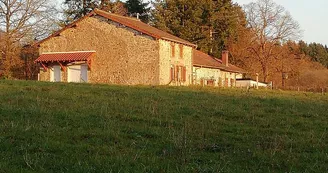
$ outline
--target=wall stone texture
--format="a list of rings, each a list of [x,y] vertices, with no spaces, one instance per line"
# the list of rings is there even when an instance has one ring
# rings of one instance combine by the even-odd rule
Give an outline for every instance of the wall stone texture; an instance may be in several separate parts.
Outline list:
[[[40,81],[50,81],[50,69],[49,69],[46,71],[42,69],[40,69],[39,78]]]

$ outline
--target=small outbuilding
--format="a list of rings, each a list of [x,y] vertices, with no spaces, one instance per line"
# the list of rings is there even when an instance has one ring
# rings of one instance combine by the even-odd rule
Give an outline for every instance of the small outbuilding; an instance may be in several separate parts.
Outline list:
[[[245,75],[246,71],[240,68],[229,63],[229,52],[227,51],[223,51],[222,54],[222,58],[220,59],[211,56],[205,53],[198,50],[194,50],[193,69],[193,80],[195,85],[210,86],[233,87],[237,86],[236,85],[236,80],[238,79],[242,79],[244,73]]]
[[[237,79],[236,83],[236,87],[244,87],[257,88],[257,86],[263,88],[265,88],[269,86],[267,83],[262,82],[258,82],[254,80],[250,79]]]

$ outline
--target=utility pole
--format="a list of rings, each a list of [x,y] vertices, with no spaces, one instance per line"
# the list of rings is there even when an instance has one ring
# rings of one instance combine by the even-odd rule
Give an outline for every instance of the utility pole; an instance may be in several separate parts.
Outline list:
[[[257,81],[256,88],[258,91],[259,87],[259,73],[256,73],[256,83]]]
[[[213,39],[213,34],[218,34],[218,32],[213,31],[211,27],[210,30],[210,34],[211,46],[210,53],[213,53],[213,43],[214,37]]]
[[[288,74],[285,72],[283,72],[282,75],[282,85],[285,90],[286,84],[286,79],[288,79]]]

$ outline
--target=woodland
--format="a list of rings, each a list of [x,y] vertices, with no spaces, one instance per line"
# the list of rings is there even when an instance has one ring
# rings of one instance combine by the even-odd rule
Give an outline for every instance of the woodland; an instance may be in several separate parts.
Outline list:
[[[9,79],[17,79],[36,80],[38,72],[38,65],[33,62],[38,57],[37,48],[32,46],[36,42],[45,38],[57,30],[87,14],[96,8],[125,16],[136,17],[148,24],[196,44],[198,49],[220,59],[221,50],[228,50],[230,54],[230,62],[248,71],[245,78],[253,78],[258,74],[262,82],[272,83],[275,88],[296,89],[308,89],[324,88],[328,86],[328,46],[320,43],[308,43],[302,40],[302,29],[299,24],[285,8],[272,0],[259,0],[242,6],[230,0],[156,0],[146,3],[141,0],[128,0],[124,1],[114,0],[66,0],[59,5],[50,0],[0,0],[0,78]]]

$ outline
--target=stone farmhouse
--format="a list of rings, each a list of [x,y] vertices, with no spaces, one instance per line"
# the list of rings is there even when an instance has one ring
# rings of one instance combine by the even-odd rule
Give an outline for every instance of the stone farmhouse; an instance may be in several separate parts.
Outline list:
[[[78,82],[101,83],[131,85],[180,85],[187,86],[193,84],[204,83],[217,86],[221,83],[225,83],[231,87],[237,75],[242,71],[238,68],[229,64],[226,68],[220,60],[214,59],[218,63],[208,64],[207,60],[199,59],[202,58],[209,59],[209,55],[196,51],[196,45],[146,24],[135,18],[126,17],[96,9],[92,12],[84,17],[69,25],[36,44],[39,48],[40,57],[34,61],[40,64],[39,81],[66,82]],[[214,75],[213,82],[209,79]]]

